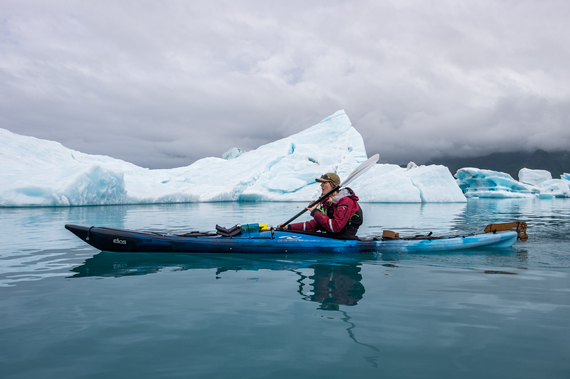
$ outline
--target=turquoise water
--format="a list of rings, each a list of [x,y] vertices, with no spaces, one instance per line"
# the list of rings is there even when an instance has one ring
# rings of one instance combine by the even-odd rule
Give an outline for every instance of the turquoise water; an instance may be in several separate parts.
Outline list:
[[[528,221],[529,240],[507,249],[433,254],[371,254],[352,256],[242,256],[102,253],[85,244],[63,228],[66,223],[173,232],[213,230],[216,224],[228,227],[238,223],[280,223],[303,208],[303,203],[228,203],[28,209],[24,208],[0,209],[0,370],[2,378],[236,378],[345,377],[428,378],[570,378],[570,200],[548,200],[473,200],[465,204],[364,204],[365,220],[360,235],[380,234],[384,228],[398,231],[401,235],[425,233],[446,234],[481,231],[488,222]]]

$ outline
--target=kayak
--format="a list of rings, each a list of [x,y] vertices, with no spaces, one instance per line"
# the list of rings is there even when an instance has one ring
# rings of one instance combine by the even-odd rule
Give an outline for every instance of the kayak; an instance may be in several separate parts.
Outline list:
[[[216,232],[192,232],[180,235],[99,227],[89,227],[66,224],[65,228],[90,245],[100,250],[112,252],[147,253],[208,253],[261,254],[339,254],[373,252],[385,253],[392,252],[434,252],[460,250],[478,248],[503,248],[510,247],[519,239],[526,242],[526,223],[522,222],[487,225],[484,233],[464,235],[448,236],[417,235],[412,237],[399,237],[398,233],[385,230],[382,236],[363,237],[352,240],[339,239],[325,233],[278,230],[257,224],[237,225],[229,229],[217,226]]]

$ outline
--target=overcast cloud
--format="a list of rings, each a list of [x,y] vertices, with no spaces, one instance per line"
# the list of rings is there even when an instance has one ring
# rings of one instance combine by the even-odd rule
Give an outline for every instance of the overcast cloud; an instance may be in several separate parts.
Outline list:
[[[4,0],[0,2],[0,126],[14,132],[57,141],[82,152],[107,155],[150,168],[182,167],[206,156],[219,156],[233,146],[249,150],[304,129],[343,108],[365,141],[368,154],[380,153],[382,162],[405,163],[412,160],[421,163],[444,154],[470,156],[500,151],[570,149],[570,30],[568,1],[481,0],[391,1],[122,1]]]

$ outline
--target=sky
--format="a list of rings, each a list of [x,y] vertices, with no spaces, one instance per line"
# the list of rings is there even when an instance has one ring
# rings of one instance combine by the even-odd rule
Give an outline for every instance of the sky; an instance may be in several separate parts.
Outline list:
[[[382,163],[422,163],[444,156],[479,156],[495,152],[547,150],[570,150],[570,5],[569,1],[475,0],[267,1],[106,0],[90,1],[0,0],[0,127],[22,135],[58,141],[65,146],[85,153],[106,155],[151,168],[184,167],[203,157],[220,156],[232,147],[250,150],[306,129],[342,108],[363,137],[368,155],[380,153]]]

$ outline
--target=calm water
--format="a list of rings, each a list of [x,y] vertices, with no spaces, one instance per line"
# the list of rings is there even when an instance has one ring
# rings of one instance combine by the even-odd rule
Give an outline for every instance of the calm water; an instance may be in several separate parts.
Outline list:
[[[138,254],[103,253],[88,246],[63,228],[66,223],[173,232],[213,230],[216,224],[229,227],[237,223],[280,223],[303,208],[303,203],[231,203],[24,209],[0,209],[0,377],[5,378],[277,378],[304,377],[357,378],[570,378],[570,200],[552,200],[473,200],[466,204],[363,204],[366,219],[359,235],[380,234],[384,228],[399,231],[401,235],[425,233],[448,234],[481,231],[487,223],[520,220],[528,221],[529,241],[508,249],[434,254],[372,254],[352,256],[270,256]]]

